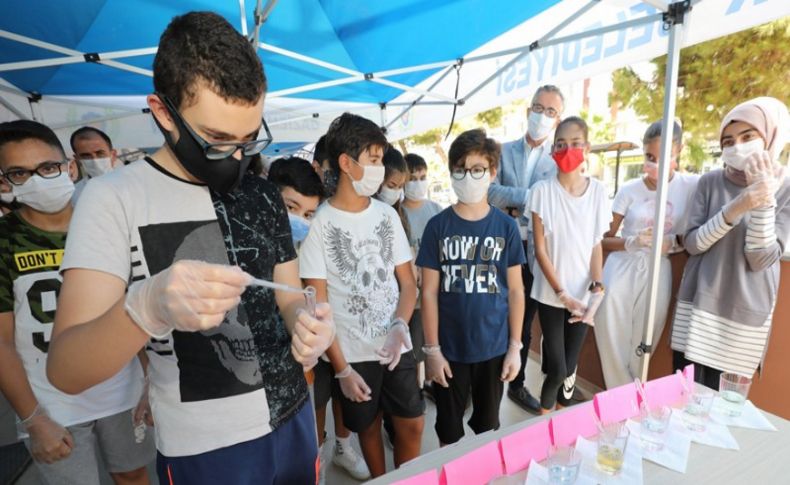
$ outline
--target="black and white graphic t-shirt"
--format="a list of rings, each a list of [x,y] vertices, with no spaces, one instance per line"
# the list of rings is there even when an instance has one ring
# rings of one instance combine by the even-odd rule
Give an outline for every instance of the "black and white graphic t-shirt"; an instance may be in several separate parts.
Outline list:
[[[237,265],[255,277],[272,280],[275,265],[295,259],[286,211],[277,188],[261,178],[248,176],[234,194],[220,197],[206,187],[177,179],[149,159],[125,166],[91,182],[81,197],[71,224],[62,269],[83,268],[107,272],[127,281],[136,282],[161,272],[179,260],[199,260],[212,263]],[[221,325],[205,332],[173,332],[167,340],[152,340],[147,347],[151,380],[150,397],[156,426],[158,451],[167,456],[185,456],[206,452],[264,436],[296,413],[307,400],[307,390],[301,366],[290,355],[290,339],[277,307],[272,290],[249,288],[242,296],[241,304],[229,313]]]
[[[371,197],[369,206],[360,213],[353,213],[339,210],[327,202],[320,206],[312,220],[309,233],[300,249],[300,277],[305,278],[326,279],[328,296],[337,330],[337,338],[347,362],[378,361],[376,351],[382,347],[396,310],[399,298],[399,286],[394,272],[395,267],[411,260],[411,251],[400,219],[393,208]]]

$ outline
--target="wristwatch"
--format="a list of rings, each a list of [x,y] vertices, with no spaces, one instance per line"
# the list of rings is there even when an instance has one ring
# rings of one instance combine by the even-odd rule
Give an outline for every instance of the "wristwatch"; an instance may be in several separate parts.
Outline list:
[[[593,281],[588,288],[588,291],[593,292],[597,289],[600,289],[600,291],[605,291],[605,287],[603,283],[599,281]]]

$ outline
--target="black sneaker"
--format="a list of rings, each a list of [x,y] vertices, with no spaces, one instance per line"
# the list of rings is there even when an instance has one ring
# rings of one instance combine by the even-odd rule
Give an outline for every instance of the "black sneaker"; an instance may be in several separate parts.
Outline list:
[[[530,412],[537,413],[540,411],[540,404],[538,400],[530,394],[526,388],[522,387],[516,389],[508,389],[507,395],[516,404],[523,409]]]

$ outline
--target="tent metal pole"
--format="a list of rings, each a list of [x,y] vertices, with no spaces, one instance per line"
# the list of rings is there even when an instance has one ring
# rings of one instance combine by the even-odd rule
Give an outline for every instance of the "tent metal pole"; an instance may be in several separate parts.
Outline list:
[[[414,107],[419,103],[424,104],[426,103],[420,103],[424,96],[419,96],[403,110],[391,121],[386,125],[386,129],[390,127],[399,120],[406,114]],[[452,66],[448,66],[444,71],[428,88],[429,91],[435,88],[452,70]]]
[[[0,96],[0,105],[3,106],[20,119],[24,119],[26,120],[30,118],[19,110],[12,104],[2,96]]]
[[[85,120],[73,121],[49,125],[51,129],[56,130],[69,128],[73,127],[82,126],[109,121],[128,118],[140,115],[145,115],[148,113],[140,110],[135,112],[131,112],[117,113]]]
[[[340,79],[322,82],[274,91],[268,93],[267,98],[271,99],[309,91],[319,90],[324,88],[364,81],[364,75],[360,75]]]
[[[84,53],[46,42],[17,34],[4,30],[0,30],[0,38],[4,38],[43,49],[63,54],[67,56],[82,56],[85,62]],[[152,71],[127,64],[111,60],[100,60],[96,61],[107,66],[147,76],[152,77]]]
[[[427,101],[425,102],[419,102],[419,106],[452,106],[458,104],[454,102],[438,101]],[[412,102],[403,102],[387,103],[388,106],[394,107],[411,106],[415,104],[413,100]]]
[[[5,71],[19,70],[44,67],[48,67],[86,62],[84,54],[76,55],[30,61],[22,61],[0,64],[0,72]],[[155,54],[157,51],[157,47],[134,49],[101,53],[95,53],[99,58],[99,62],[115,59]]]
[[[670,2],[667,0],[642,0],[642,2],[651,6],[663,12],[668,11]]]
[[[104,108],[137,113],[140,108],[131,108],[127,106],[122,106],[107,104],[82,102],[75,100],[54,96],[42,96],[42,100],[84,107],[88,106],[100,108]],[[4,92],[25,98],[29,98],[32,94],[18,89],[0,84],[0,92]]]
[[[691,2],[678,2],[670,8],[680,10],[679,17],[666,21],[665,25],[669,25],[668,56],[664,87],[665,93],[662,126],[661,148],[654,220],[654,227],[662,230],[653,230],[652,249],[649,268],[647,312],[641,344],[635,351],[640,357],[640,379],[647,381],[649,363],[653,348],[653,335],[656,322],[655,317],[662,259],[663,229],[666,217],[666,207],[669,179],[669,162],[671,154],[676,103],[678,73],[683,31],[683,17]]]
[[[238,0],[240,12],[240,19],[241,33],[246,37],[248,36],[248,32],[246,16],[246,11],[245,4],[244,0]]]

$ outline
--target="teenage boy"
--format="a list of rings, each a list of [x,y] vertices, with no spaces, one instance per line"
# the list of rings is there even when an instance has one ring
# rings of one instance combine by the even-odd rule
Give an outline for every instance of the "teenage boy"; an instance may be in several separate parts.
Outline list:
[[[501,148],[480,129],[464,132],[452,143],[449,153],[449,165],[452,187],[459,201],[430,220],[426,226],[416,264],[422,268],[422,315],[425,335],[426,377],[433,380],[437,410],[436,431],[441,445],[453,444],[464,435],[463,420],[465,405],[471,391],[473,412],[468,424],[477,434],[499,428],[499,408],[505,382],[514,380],[520,366],[521,334],[525,301],[521,271],[525,256],[516,222],[500,210],[489,205],[487,194],[489,185],[495,177]]]
[[[363,455],[373,477],[383,475],[385,468],[381,429],[382,411],[391,414],[395,430],[394,459],[396,467],[419,455],[423,421],[423,403],[416,379],[416,366],[407,324],[412,314],[416,299],[416,287],[411,267],[411,251],[399,217],[393,208],[373,198],[384,179],[383,155],[388,143],[381,129],[372,121],[346,112],[333,121],[325,137],[332,171],[338,176],[337,192],[317,212],[302,248],[300,272],[306,283],[316,287],[319,301],[330,301],[338,328],[337,337],[327,353],[336,379],[334,385],[343,392],[340,398],[344,423],[352,431],[358,433]]]
[[[20,208],[0,220],[0,370],[0,389],[10,402],[20,420],[18,431],[35,460],[36,466],[47,483],[99,485],[100,480],[97,456],[101,456],[116,484],[148,484],[146,466],[154,457],[153,440],[149,436],[138,443],[135,439],[131,410],[137,403],[142,391],[142,370],[137,359],[131,358],[104,381],[78,395],[68,395],[52,387],[46,376],[46,364],[57,295],[61,286],[59,270],[72,211],[71,201],[77,170],[75,162],[67,160],[60,143],[51,129],[35,121],[19,120],[0,124],[0,158],[1,184],[15,195]]]
[[[175,17],[162,34],[153,67],[154,92],[146,100],[166,142],[150,159],[119,168],[88,183],[75,213],[62,266],[63,280],[48,369],[52,383],[73,394],[107,378],[145,346],[150,362],[150,398],[157,436],[159,483],[215,484],[314,483],[317,449],[303,368],[311,366],[328,346],[334,334],[328,306],[318,306],[315,319],[306,310],[302,294],[250,287],[252,276],[299,288],[301,284],[285,208],[275,185],[247,171],[250,162],[271,140],[262,116],[266,80],[256,50],[224,18],[209,12],[195,12]]]

